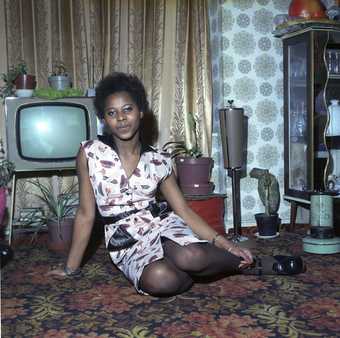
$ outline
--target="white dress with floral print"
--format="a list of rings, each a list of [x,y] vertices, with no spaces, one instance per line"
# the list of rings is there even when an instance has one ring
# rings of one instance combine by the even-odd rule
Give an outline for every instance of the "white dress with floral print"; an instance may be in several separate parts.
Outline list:
[[[82,145],[87,158],[90,178],[99,212],[103,216],[113,216],[135,208],[142,210],[112,224],[105,225],[105,239],[106,245],[119,224],[122,225],[137,241],[132,247],[118,251],[110,252],[111,259],[114,263],[134,285],[138,292],[143,293],[138,286],[139,280],[144,268],[149,264],[157,260],[162,259],[164,255],[160,237],[165,237],[172,240],[181,245],[185,245],[195,242],[206,242],[199,239],[183,221],[180,217],[172,212],[164,219],[154,218],[149,211],[144,210],[150,203],[155,201],[155,195],[158,185],[172,173],[171,159],[167,156],[151,149],[142,153],[138,164],[131,176],[127,177],[118,155],[113,148],[98,140],[84,141]]]

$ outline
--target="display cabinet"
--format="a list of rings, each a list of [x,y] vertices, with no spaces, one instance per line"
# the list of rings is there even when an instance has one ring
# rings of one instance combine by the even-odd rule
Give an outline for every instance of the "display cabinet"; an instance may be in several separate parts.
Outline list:
[[[330,190],[334,193],[336,202],[338,205],[340,190],[340,107],[339,103],[340,99],[340,29],[338,25],[323,27],[319,25],[315,26],[310,25],[281,36],[283,40],[284,72],[284,165],[285,181],[284,198],[292,203],[291,224],[295,224],[296,209],[300,202],[308,207],[311,192]],[[334,208],[337,219],[338,217],[338,208]]]

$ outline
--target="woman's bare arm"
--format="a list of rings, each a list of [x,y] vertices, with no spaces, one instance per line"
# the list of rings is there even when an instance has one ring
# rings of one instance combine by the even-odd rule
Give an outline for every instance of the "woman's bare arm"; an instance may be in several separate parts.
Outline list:
[[[87,161],[84,150],[81,148],[77,156],[77,169],[79,189],[79,206],[75,217],[72,242],[66,265],[69,270],[72,271],[76,270],[80,266],[82,259],[90,238],[95,217],[95,199],[89,176]],[[65,271],[59,269],[51,271],[52,274],[65,275]]]
[[[187,225],[202,239],[213,241],[216,246],[227,250],[234,254],[243,258],[242,266],[251,263],[253,259],[251,254],[248,250],[240,248],[223,236],[218,235],[216,231],[212,228],[196,213],[190,208],[177,184],[174,172],[170,176],[161,183],[160,188],[163,195],[170,205],[173,211],[182,218]]]

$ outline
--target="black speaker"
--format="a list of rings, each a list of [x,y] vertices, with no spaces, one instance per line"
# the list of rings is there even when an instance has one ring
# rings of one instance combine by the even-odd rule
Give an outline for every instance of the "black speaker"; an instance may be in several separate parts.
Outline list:
[[[220,125],[221,131],[221,136],[222,148],[224,160],[224,168],[228,169],[233,168],[238,168],[242,167],[243,163],[244,136],[244,112],[243,108],[236,108],[230,105],[230,107],[224,108],[219,110]]]

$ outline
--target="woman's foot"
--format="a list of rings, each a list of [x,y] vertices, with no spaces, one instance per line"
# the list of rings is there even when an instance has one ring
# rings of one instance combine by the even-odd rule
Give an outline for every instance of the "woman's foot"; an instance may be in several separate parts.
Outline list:
[[[243,274],[252,275],[293,275],[305,272],[306,270],[306,266],[300,256],[289,256],[277,255],[275,256],[271,256],[255,257],[252,265],[242,271]]]

